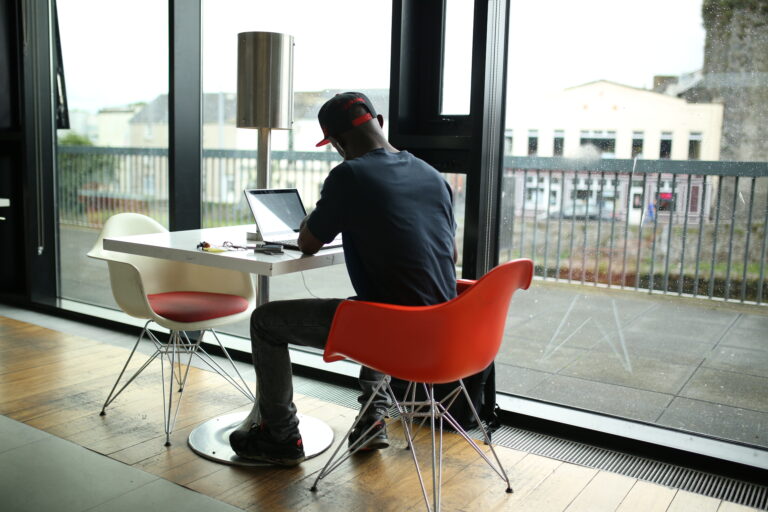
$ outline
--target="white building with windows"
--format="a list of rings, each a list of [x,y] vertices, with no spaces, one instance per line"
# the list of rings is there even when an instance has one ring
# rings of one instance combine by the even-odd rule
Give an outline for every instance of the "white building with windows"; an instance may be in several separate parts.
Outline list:
[[[671,174],[643,174],[630,176],[631,164],[621,173],[568,172],[568,161],[572,159],[578,168],[585,168],[584,163],[604,159],[685,160],[719,160],[723,108],[721,104],[690,103],[678,97],[601,80],[566,89],[558,93],[518,103],[512,98],[508,114],[505,149],[508,156],[564,157],[564,171],[508,170],[508,176],[514,175],[516,193],[519,212],[529,217],[555,212],[564,216],[610,217],[623,214],[629,209],[629,222],[638,223],[649,213],[682,219],[687,211],[690,220],[697,221],[711,202],[712,180],[707,182],[700,176],[674,178]]]
[[[507,118],[507,146],[511,155],[562,156],[576,158],[594,157],[627,159],[631,158],[684,160],[689,159],[718,160],[721,135],[723,108],[720,104],[689,103],[681,98],[602,80],[570,88],[536,101],[511,102]]]

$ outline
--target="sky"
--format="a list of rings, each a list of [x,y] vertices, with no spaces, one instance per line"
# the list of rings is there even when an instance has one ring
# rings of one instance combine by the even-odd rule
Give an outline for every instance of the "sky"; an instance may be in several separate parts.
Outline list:
[[[523,98],[601,79],[605,79],[632,86],[650,88],[654,75],[678,75],[701,68],[703,63],[704,31],[701,18],[701,0],[511,0],[508,82],[508,98]],[[294,90],[388,88],[390,59],[391,1],[375,0],[203,0],[203,86],[205,92],[236,92],[237,33],[249,31],[283,32],[294,36]],[[70,109],[94,110],[150,100],[168,91],[167,3],[154,0],[58,0],[62,49]],[[470,0],[447,0],[450,24],[447,51],[451,56],[446,67],[446,108],[461,109],[467,94],[470,47],[465,43],[471,24]]]

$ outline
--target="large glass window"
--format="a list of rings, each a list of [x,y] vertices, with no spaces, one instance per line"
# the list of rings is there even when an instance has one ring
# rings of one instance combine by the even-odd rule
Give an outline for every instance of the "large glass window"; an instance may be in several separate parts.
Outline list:
[[[252,217],[242,193],[244,188],[256,186],[257,130],[235,128],[237,77],[237,35],[241,32],[262,31],[284,33],[294,36],[294,124],[292,130],[272,130],[271,135],[271,187],[297,188],[308,211],[313,208],[327,173],[342,160],[331,146],[315,147],[322,136],[317,120],[317,112],[324,102],[338,92],[359,91],[366,93],[385,120],[385,132],[388,114],[392,7],[390,2],[349,0],[335,1],[332,7],[325,3],[308,0],[241,0],[225,2],[203,0],[203,7],[203,222],[204,226],[252,223]],[[272,299],[319,297],[347,297],[354,294],[343,264],[327,268],[273,278],[269,293]],[[248,336],[248,325],[232,327],[232,332]]]
[[[127,2],[96,0],[57,0],[62,54],[66,75],[70,130],[58,130],[57,167],[61,292],[62,297],[88,303],[116,307],[112,298],[106,264],[86,257],[106,219],[116,213],[130,211],[143,213],[168,226],[167,144],[168,140],[168,4],[147,0]]]
[[[671,2],[652,0],[639,9],[633,2],[603,0],[536,2],[511,0],[506,133],[562,133],[563,158],[531,157],[530,143],[512,145],[504,164],[500,259],[533,258],[537,276],[530,290],[514,298],[505,337],[497,362],[498,389],[502,392],[766,448],[768,436],[760,427],[768,421],[768,283],[766,279],[766,202],[768,198],[768,132],[763,128],[768,117],[768,85],[751,48],[768,37],[768,15],[753,3],[694,0]]]

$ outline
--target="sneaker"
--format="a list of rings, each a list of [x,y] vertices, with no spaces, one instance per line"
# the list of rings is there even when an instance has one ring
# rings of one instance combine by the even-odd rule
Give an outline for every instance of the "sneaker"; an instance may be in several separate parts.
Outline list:
[[[229,438],[230,444],[237,455],[242,458],[285,466],[294,466],[305,460],[305,455],[301,436],[298,431],[284,440],[279,441],[274,438],[262,423],[261,425],[253,426],[249,431],[240,431],[236,430],[231,433]]]
[[[360,438],[364,435],[367,440],[362,442],[359,451],[369,451],[383,449],[389,447],[389,443],[385,421],[386,413],[383,409],[377,409],[374,413],[363,417],[351,433],[348,439],[348,445],[350,449],[355,449]]]

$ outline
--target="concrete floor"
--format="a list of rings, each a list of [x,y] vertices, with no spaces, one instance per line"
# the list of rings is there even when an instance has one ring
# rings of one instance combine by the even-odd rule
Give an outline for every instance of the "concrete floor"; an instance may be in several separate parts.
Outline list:
[[[703,434],[768,448],[768,307],[656,295],[640,292],[536,281],[528,291],[518,292],[513,299],[503,345],[497,359],[497,387],[499,391]],[[113,307],[105,263],[85,257],[97,235],[93,230],[67,229],[61,230],[62,277],[61,292],[66,298]],[[311,297],[345,297],[353,294],[343,265],[272,279],[271,300]],[[247,336],[247,324],[232,327],[231,333]]]
[[[178,510],[190,512],[237,512],[239,509],[156,476],[117,461],[4,416],[0,416],[0,493],[3,510],[17,512],[57,511],[62,512],[126,512],[140,510],[147,512]]]

